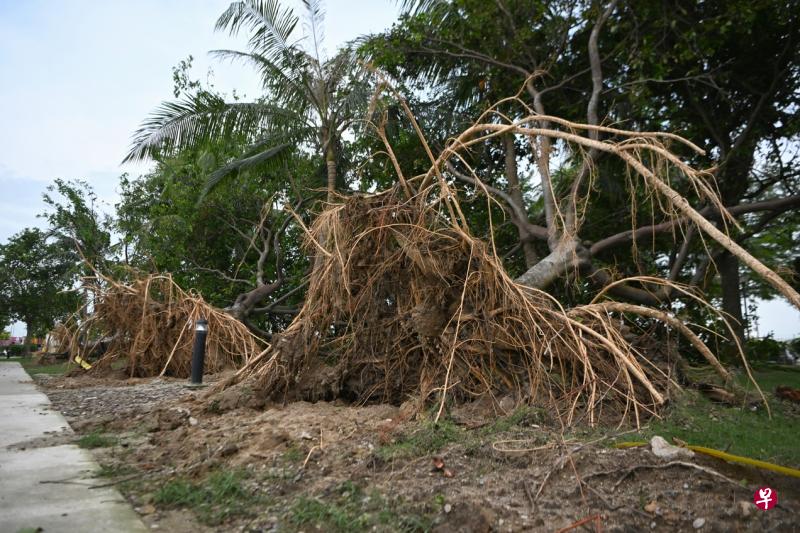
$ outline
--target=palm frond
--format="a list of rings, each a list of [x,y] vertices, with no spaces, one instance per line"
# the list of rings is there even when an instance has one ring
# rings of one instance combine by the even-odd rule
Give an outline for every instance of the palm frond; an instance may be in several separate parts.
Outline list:
[[[273,92],[276,99],[283,100],[293,93],[302,93],[305,89],[302,74],[304,70],[302,54],[296,54],[297,59],[290,65],[276,63],[269,58],[255,52],[245,52],[223,49],[208,52],[219,59],[248,62],[258,70],[264,86]]]
[[[183,149],[195,147],[215,139],[230,138],[235,134],[254,135],[264,126],[269,109],[260,103],[228,103],[218,96],[204,91],[183,100],[163,103],[134,133],[132,147],[122,163],[149,159]]]
[[[400,4],[402,12],[414,15],[422,13],[431,12],[437,9],[444,7],[448,4],[447,0],[399,0],[396,2]]]
[[[289,40],[297,24],[298,19],[290,8],[282,8],[278,0],[241,0],[230,4],[228,8],[218,19],[215,26],[216,30],[228,30],[231,35],[236,35],[243,28],[251,29],[252,35],[248,42],[250,49],[257,52],[261,55],[276,60],[292,51],[294,47]]]
[[[289,142],[285,142],[264,150],[260,150],[240,158],[235,159],[212,173],[206,182],[197,202],[198,206],[204,199],[222,180],[231,175],[239,172],[262,164],[286,152],[293,144]]]
[[[325,12],[321,0],[302,0],[306,11],[306,30],[310,36],[312,41],[312,47],[311,51],[317,62],[318,68],[322,63],[322,56],[325,54],[322,48],[324,40],[324,24]]]
[[[372,92],[365,84],[356,84],[353,86],[349,87],[347,92],[340,94],[337,99],[337,105],[331,114],[334,127],[336,130],[342,132],[351,124],[360,118],[366,118],[366,114],[368,105]]]

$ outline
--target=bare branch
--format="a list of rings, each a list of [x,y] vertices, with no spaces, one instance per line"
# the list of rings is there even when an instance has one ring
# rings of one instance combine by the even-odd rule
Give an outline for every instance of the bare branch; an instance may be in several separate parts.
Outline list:
[[[687,222],[687,217],[682,217],[653,225],[643,226],[634,230],[628,230],[603,239],[592,245],[590,249],[590,255],[594,256],[609,248],[634,241],[637,242],[646,238],[651,238],[660,233],[669,231],[678,226]],[[777,198],[729,207],[725,209],[733,216],[754,212],[769,211],[782,212],[800,207],[800,195]],[[719,216],[719,211],[711,206],[699,210],[700,214],[708,218],[714,218]]]

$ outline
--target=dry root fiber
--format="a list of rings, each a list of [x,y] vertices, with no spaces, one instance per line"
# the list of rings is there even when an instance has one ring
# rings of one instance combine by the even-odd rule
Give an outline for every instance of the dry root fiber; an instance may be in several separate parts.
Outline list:
[[[345,398],[349,400],[403,402],[411,396],[434,402],[441,409],[446,398],[463,401],[482,395],[513,395],[519,401],[558,406],[569,424],[580,414],[595,422],[604,407],[612,407],[614,416],[652,412],[663,402],[668,380],[665,373],[636,353],[620,332],[618,320],[605,313],[568,314],[546,293],[520,286],[510,279],[488,244],[474,238],[445,218],[428,195],[404,196],[399,186],[377,195],[351,197],[323,212],[309,230],[307,246],[317,255],[304,307],[289,328],[276,338],[272,346],[240,371],[235,379],[256,387],[275,400]]]
[[[583,216],[579,201],[580,177],[576,178],[564,213],[550,188],[549,143],[560,142],[580,156],[591,179],[593,163],[587,151],[610,154],[622,160],[630,171],[631,186],[654,194],[668,220],[690,223],[754,270],[800,308],[800,294],[703,216],[664,179],[672,168],[685,178],[700,198],[717,208],[727,223],[736,224],[715,193],[711,174],[690,168],[664,145],[667,140],[702,154],[701,149],[676,135],[635,132],[575,123],[533,112],[517,98],[505,100],[518,102],[529,114],[512,122],[495,108],[485,113],[479,122],[449,142],[435,158],[408,106],[395,92],[432,162],[427,173],[406,180],[379,122],[376,128],[397,173],[398,185],[380,194],[345,198],[320,214],[307,232],[307,247],[315,256],[307,297],[299,314],[273,345],[245,366],[228,383],[243,383],[275,400],[347,398],[352,400],[402,402],[412,397],[438,405],[437,420],[449,399],[460,401],[486,395],[512,395],[517,401],[553,406],[567,425],[586,417],[591,424],[610,411],[612,418],[634,418],[638,426],[642,413],[654,413],[665,401],[671,383],[665,362],[656,364],[634,348],[620,329],[622,313],[662,321],[685,336],[727,382],[730,376],[695,334],[674,317],[660,310],[600,301],[566,311],[545,292],[524,285],[546,287],[547,277],[566,276],[577,263],[578,233]],[[492,245],[472,237],[453,188],[443,173],[453,159],[464,162],[460,153],[500,135],[518,135],[531,141],[542,177],[550,254],[522,276],[519,284],[508,277]],[[479,178],[470,169],[464,180],[489,194]],[[377,109],[379,90],[369,107]],[[599,141],[599,132],[611,138]],[[684,290],[669,281],[671,289]]]
[[[70,352],[91,359],[100,358],[93,362],[92,373],[108,370],[115,361],[125,361],[127,374],[132,377],[166,376],[189,377],[195,322],[202,317],[208,321],[209,330],[206,348],[205,371],[211,373],[244,366],[260,349],[258,341],[242,323],[206,303],[200,296],[183,291],[168,275],[151,275],[139,277],[128,283],[121,283],[99,275],[88,280],[86,286],[93,295],[93,310],[72,329]]]

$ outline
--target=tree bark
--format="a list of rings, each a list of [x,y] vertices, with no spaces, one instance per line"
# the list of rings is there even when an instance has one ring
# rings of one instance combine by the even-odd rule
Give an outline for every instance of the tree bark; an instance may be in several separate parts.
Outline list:
[[[239,321],[244,321],[250,315],[254,308],[266,298],[277,290],[282,284],[282,279],[274,283],[261,285],[239,296],[233,305],[226,309],[228,313]]]
[[[503,139],[505,150],[505,172],[509,187],[510,196],[520,209],[520,211],[525,212],[525,205],[521,185],[519,181],[515,144],[513,134],[504,134]],[[525,258],[526,268],[530,268],[538,262],[538,258],[533,243],[526,239],[526,235],[522,228],[518,225],[518,230],[523,252]]]
[[[326,153],[327,179],[327,200],[330,204],[334,201],[334,197],[336,190],[336,183],[337,173],[335,157],[335,152],[332,145],[332,141],[329,141]]]
[[[734,332],[740,343],[744,342],[745,338],[745,324],[742,311],[741,300],[741,283],[738,258],[728,253],[724,253],[717,262],[718,269],[720,276],[722,295],[722,310],[729,316],[726,316],[730,322]]]
[[[25,320],[26,328],[26,334],[23,341],[23,356],[26,357],[30,356],[30,344],[29,342],[31,338],[32,329],[33,325],[31,320]]]
[[[544,289],[554,282],[557,279],[572,269],[579,267],[583,258],[579,256],[577,242],[573,241],[561,241],[550,254],[534,265],[516,279],[515,281],[520,284],[531,288]]]

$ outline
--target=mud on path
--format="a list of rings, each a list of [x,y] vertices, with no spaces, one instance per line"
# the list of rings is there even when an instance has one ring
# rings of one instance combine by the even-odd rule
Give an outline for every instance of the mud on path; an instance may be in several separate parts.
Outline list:
[[[800,484],[796,479],[772,475],[698,456],[678,464],[659,459],[646,448],[620,450],[608,447],[601,433],[562,435],[542,411],[526,408],[499,417],[490,409],[475,405],[456,411],[443,424],[409,420],[413,405],[357,407],[334,403],[294,403],[263,408],[248,397],[225,395],[210,403],[201,399],[202,391],[188,389],[183,380],[110,380],[62,377],[37,380],[78,433],[110,435],[112,446],[93,449],[110,482],[118,486],[151,528],[169,531],[556,531],[586,520],[574,531],[793,531],[800,527]],[[754,487],[768,485],[778,490],[779,506],[765,513],[751,504]]]

